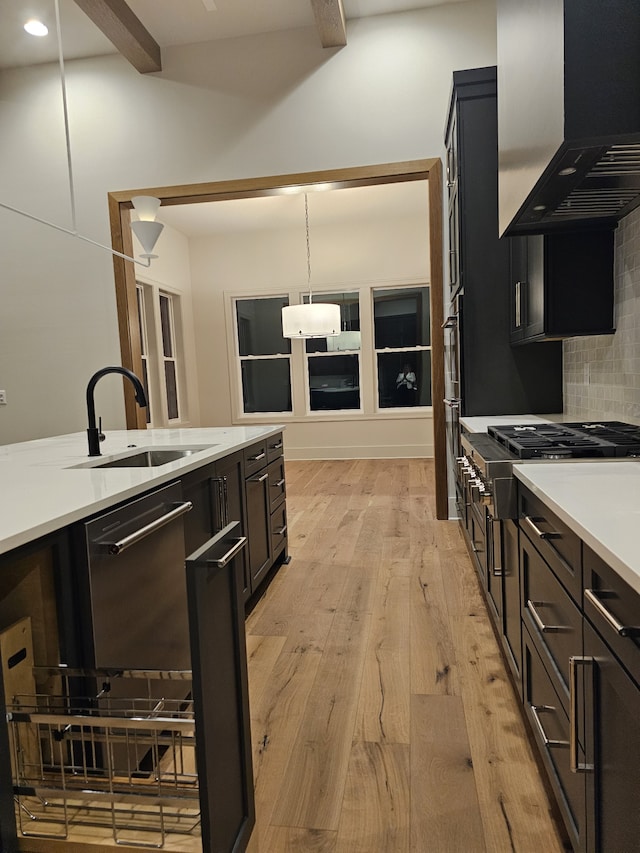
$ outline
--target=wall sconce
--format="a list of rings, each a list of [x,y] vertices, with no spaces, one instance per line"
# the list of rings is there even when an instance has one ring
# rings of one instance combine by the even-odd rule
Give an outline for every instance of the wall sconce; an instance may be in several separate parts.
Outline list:
[[[309,304],[290,305],[282,308],[282,320],[283,338],[320,338],[336,336],[340,334],[341,328],[341,317],[340,306],[336,304],[312,302],[311,277],[310,242],[308,203],[307,192],[304,196],[305,210],[305,221],[307,256],[307,281],[309,292]]]
[[[144,251],[140,256],[149,260],[159,257],[152,251],[165,225],[156,221],[156,215],[161,203],[157,198],[150,196],[135,196],[130,200],[138,216],[138,220],[131,221],[131,228],[141,245]]]

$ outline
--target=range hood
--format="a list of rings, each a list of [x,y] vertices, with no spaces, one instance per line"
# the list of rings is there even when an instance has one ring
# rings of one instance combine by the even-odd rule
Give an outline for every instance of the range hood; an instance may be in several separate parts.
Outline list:
[[[498,135],[499,157],[499,234],[541,233],[580,228],[610,228],[640,204],[640,8],[635,0],[519,0],[498,0]]]

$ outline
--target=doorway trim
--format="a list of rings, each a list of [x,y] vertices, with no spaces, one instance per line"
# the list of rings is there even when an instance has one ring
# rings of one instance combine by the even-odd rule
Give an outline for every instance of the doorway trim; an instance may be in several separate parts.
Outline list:
[[[409,161],[303,173],[184,185],[140,188],[109,193],[108,199],[112,246],[117,251],[131,256],[133,251],[130,223],[131,199],[137,195],[151,195],[159,199],[163,205],[189,204],[266,196],[297,188],[302,191],[324,185],[334,189],[421,180],[428,181],[431,322],[432,326],[432,399],[435,469],[436,515],[438,519],[448,519],[448,497],[446,459],[445,417],[442,402],[444,395],[444,369],[443,296],[442,165],[439,157]],[[140,334],[137,312],[135,268],[132,262],[113,255],[117,310],[122,365],[140,375],[142,366]],[[127,429],[146,429],[145,413],[135,403],[133,394],[127,386],[124,393]]]

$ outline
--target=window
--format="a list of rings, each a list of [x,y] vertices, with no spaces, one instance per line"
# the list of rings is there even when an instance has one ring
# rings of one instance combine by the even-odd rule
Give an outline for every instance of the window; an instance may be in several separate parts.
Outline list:
[[[306,340],[307,383],[310,411],[360,409],[360,358],[359,354],[361,346],[359,294],[355,292],[339,294],[325,294],[313,296],[314,302],[339,304],[341,313],[341,333],[336,336]],[[308,294],[304,298],[305,303],[309,301]]]
[[[185,403],[182,391],[183,362],[181,328],[180,297],[162,290],[157,290],[150,284],[137,282],[136,289],[142,363],[142,380],[148,398],[147,423],[157,426],[165,426],[172,422],[185,420]]]
[[[137,282],[136,289],[141,352],[142,366],[142,381],[148,404],[146,410],[146,418],[147,424],[151,424],[151,410],[152,406],[150,389],[149,384],[149,341],[147,315],[146,291],[151,289]]]
[[[162,357],[167,419],[170,421],[179,419],[180,414],[179,408],[178,377],[175,337],[174,301],[176,298],[167,293],[159,292],[159,300],[162,346]]]
[[[282,336],[281,309],[290,303],[287,297],[269,297],[265,298],[238,299],[235,303],[237,338],[237,349],[240,361],[243,413],[282,412],[292,412],[290,359],[291,347],[290,341]]]
[[[378,396],[379,409],[398,407],[431,405],[431,349],[429,287],[373,289],[374,343],[376,355]]]
[[[314,290],[313,303],[331,303],[340,305],[341,331],[336,336],[292,341],[282,336],[281,309],[291,303],[309,303],[309,293],[294,291],[288,295],[229,297],[229,340],[233,342],[231,380],[236,389],[236,412],[241,417],[254,415],[257,422],[278,413],[328,420],[380,414],[398,418],[398,410],[412,408],[418,417],[431,405],[431,368],[430,287],[422,283],[380,286],[364,285],[340,292]]]

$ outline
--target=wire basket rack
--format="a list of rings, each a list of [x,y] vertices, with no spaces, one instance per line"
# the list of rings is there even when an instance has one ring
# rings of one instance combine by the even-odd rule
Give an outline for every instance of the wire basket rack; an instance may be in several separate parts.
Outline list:
[[[33,667],[36,684],[56,685],[51,692],[12,696],[7,710],[17,827],[22,836],[65,840],[110,839],[115,844],[158,849],[201,850],[199,789],[195,757],[195,724],[189,671],[130,670],[126,671],[72,669],[63,667]],[[171,842],[177,834],[183,839],[176,847]]]

